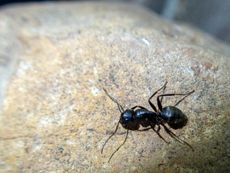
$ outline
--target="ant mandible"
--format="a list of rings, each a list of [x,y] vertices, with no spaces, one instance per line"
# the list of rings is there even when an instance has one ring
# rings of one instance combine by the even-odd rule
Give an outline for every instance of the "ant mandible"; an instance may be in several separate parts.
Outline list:
[[[125,109],[118,103],[118,101],[108,94],[107,90],[103,89],[108,97],[114,102],[116,103],[119,110],[121,114],[118,122],[114,131],[105,142],[101,149],[101,153],[103,153],[104,148],[106,144],[116,133],[120,123],[126,130],[126,136],[122,144],[113,152],[108,161],[109,162],[115,153],[124,145],[126,141],[128,136],[129,130],[136,131],[147,131],[151,129],[165,142],[168,143],[159,133],[162,126],[169,135],[180,143],[184,144],[194,150],[190,144],[185,141],[181,139],[174,133],[164,124],[166,124],[173,129],[179,129],[184,127],[187,123],[188,119],[186,115],[179,109],[176,106],[188,96],[194,92],[194,90],[185,94],[164,94],[165,89],[167,84],[167,80],[164,85],[149,97],[148,102],[151,107],[154,111],[151,111],[142,106],[135,106],[130,109],[123,110]],[[162,104],[163,97],[171,96],[175,96],[178,95],[185,96],[177,102],[174,106],[169,106],[163,107]],[[157,97],[157,102],[158,110],[156,107],[150,100],[161,90],[163,90],[163,94],[159,95]],[[139,129],[141,125],[145,129]],[[154,128],[157,126],[157,129]]]

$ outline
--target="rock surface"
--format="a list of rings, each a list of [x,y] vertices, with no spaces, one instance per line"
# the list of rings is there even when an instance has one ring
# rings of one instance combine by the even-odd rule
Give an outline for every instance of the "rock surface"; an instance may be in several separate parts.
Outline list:
[[[194,29],[181,25],[168,22],[142,8],[125,4],[96,3],[92,3],[29,4],[31,5],[6,7],[0,10],[0,76],[1,80],[0,139],[0,172],[137,172],[230,172],[230,81],[230,51],[229,47]],[[161,133],[171,144],[165,144],[153,131],[143,132],[132,132],[126,143],[114,156],[110,163],[106,163],[111,154],[124,140],[124,129],[120,127],[118,134],[111,139],[106,146],[103,154],[99,153],[104,142],[113,131],[119,118],[119,112],[116,106],[103,92],[103,87],[126,107],[141,105],[150,108],[147,102],[148,97],[168,80],[167,92],[185,93],[194,89],[196,91],[178,106],[187,114],[189,121],[187,126],[174,132],[193,146],[194,152],[184,145],[180,144],[171,138],[161,129]],[[165,105],[173,104],[178,97],[164,99]]]

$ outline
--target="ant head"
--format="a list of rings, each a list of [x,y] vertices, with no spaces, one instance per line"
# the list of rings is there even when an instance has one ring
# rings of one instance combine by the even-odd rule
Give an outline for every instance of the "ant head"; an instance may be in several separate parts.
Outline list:
[[[121,113],[120,121],[118,121],[122,124],[126,124],[134,120],[133,116],[134,118],[134,111],[131,109],[126,109],[125,111]]]
[[[124,128],[130,130],[137,130],[139,128],[139,124],[138,124],[136,120],[135,122],[134,116],[135,118],[135,114],[134,110],[130,109],[126,109],[125,111],[121,113],[120,119],[119,121]]]

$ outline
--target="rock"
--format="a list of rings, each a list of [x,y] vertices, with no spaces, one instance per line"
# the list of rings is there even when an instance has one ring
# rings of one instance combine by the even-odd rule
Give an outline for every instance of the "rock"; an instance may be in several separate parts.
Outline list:
[[[5,172],[150,172],[229,172],[230,142],[230,101],[229,46],[222,44],[209,36],[185,25],[172,23],[164,20],[141,7],[124,4],[118,4],[87,2],[69,3],[51,3],[10,6],[2,8],[0,14],[0,26],[1,86],[0,143],[0,171]],[[167,93],[185,93],[194,89],[195,93],[188,97],[178,107],[188,116],[189,122],[183,129],[173,131],[194,147],[194,152],[188,147],[179,143],[173,139],[162,129],[161,134],[170,144],[164,143],[153,131],[141,132],[132,132],[124,146],[115,154],[110,163],[107,162],[111,154],[121,144],[125,137],[125,129],[120,127],[117,134],[106,144],[103,155],[100,150],[105,141],[114,130],[120,115],[115,103],[110,100],[102,90],[103,87],[124,106],[128,108],[135,105],[141,105],[150,109],[147,100],[152,93],[163,85],[168,80]],[[164,98],[164,105],[172,105],[180,97]]]

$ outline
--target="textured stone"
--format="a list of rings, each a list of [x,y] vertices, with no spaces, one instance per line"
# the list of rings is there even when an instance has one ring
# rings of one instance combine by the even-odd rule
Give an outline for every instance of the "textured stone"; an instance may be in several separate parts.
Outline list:
[[[209,36],[187,26],[168,22],[142,8],[125,4],[95,3],[88,3],[32,4],[25,6],[14,6],[2,8],[0,12],[0,28],[1,86],[0,145],[0,172],[149,172],[230,172],[230,167],[230,136],[229,132],[230,124],[230,85],[229,62],[230,50],[228,46],[218,42]],[[147,98],[167,80],[169,82],[166,92],[184,93],[195,89],[195,92],[179,105],[180,109],[187,114],[189,121],[188,125],[182,129],[174,132],[193,146],[196,151],[192,152],[187,146],[180,144],[170,137],[161,129],[161,133],[171,144],[165,144],[153,131],[143,132],[132,132],[124,146],[114,156],[110,163],[106,163],[111,154],[123,141],[125,130],[120,127],[118,134],[111,139],[106,146],[103,154],[99,153],[104,142],[114,129],[119,117],[119,112],[116,106],[103,92],[103,87],[123,105],[129,107],[136,105],[142,105],[149,108]],[[173,104],[178,98],[164,98],[164,105]]]

